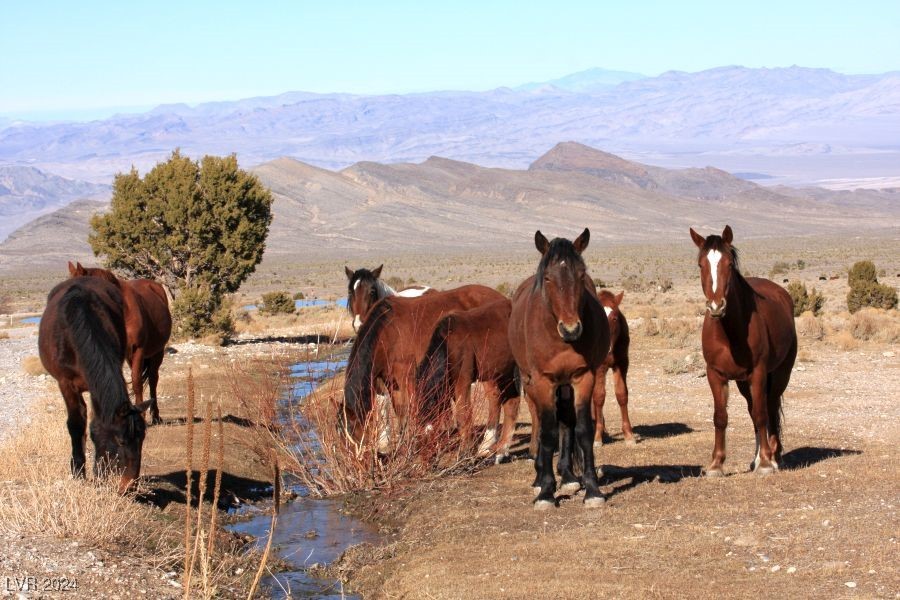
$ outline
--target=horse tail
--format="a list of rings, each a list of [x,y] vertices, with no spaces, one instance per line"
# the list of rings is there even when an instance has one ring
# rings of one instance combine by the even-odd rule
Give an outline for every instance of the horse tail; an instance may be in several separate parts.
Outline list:
[[[359,331],[348,359],[346,374],[342,415],[345,410],[361,423],[365,421],[372,407],[373,364],[380,334],[392,310],[391,304],[384,301],[379,301],[373,307]]]
[[[427,350],[422,360],[418,366],[416,375],[417,389],[420,394],[420,407],[423,413],[430,415],[436,412],[441,401],[448,398],[451,387],[449,361],[448,340],[453,316],[447,316],[440,321],[434,330]]]
[[[102,326],[92,305],[92,301],[96,301],[96,295],[75,284],[67,290],[60,302],[62,309],[61,313],[63,325],[69,333],[69,339],[74,349],[78,363],[86,380],[93,404],[104,422],[109,422],[120,407],[130,402],[121,369],[124,356],[122,341],[116,339]],[[110,313],[113,324],[124,332],[124,321],[121,315]]]

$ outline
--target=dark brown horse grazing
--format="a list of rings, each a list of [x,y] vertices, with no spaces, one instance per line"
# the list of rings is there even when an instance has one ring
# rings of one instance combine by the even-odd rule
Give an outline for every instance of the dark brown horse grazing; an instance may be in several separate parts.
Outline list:
[[[616,400],[620,408],[623,434],[626,443],[635,444],[640,438],[633,431],[628,412],[628,398],[627,375],[629,364],[629,352],[630,339],[627,321],[620,309],[624,291],[616,295],[604,289],[597,296],[607,316],[610,333],[610,349],[597,374],[595,384],[593,416],[596,422],[596,428],[594,446],[601,446],[607,433],[603,413],[606,394],[606,374],[611,368],[614,376]]]
[[[57,381],[65,402],[68,415],[67,424],[72,446],[71,469],[74,477],[84,477],[85,457],[84,447],[87,422],[87,409],[82,393],[90,391],[92,410],[90,432],[95,448],[95,474],[99,474],[105,464],[121,472],[119,490],[123,493],[140,472],[142,445],[146,428],[142,412],[148,405],[133,406],[129,399],[121,367],[125,356],[126,338],[122,295],[119,287],[103,279],[91,277],[78,277],[59,283],[50,293],[39,327],[39,352],[42,364]]]
[[[438,321],[451,312],[470,309],[505,298],[498,292],[482,285],[467,285],[452,290],[433,292],[416,299],[393,296],[380,300],[371,310],[359,332],[348,360],[343,404],[340,409],[339,422],[358,443],[362,438],[366,422],[372,409],[373,387],[380,380],[390,393],[394,411],[401,423],[405,422],[411,398],[415,390],[416,369],[425,354],[433,331]]]
[[[756,433],[757,453],[750,468],[761,475],[777,470],[782,451],[780,434],[782,395],[788,384],[797,351],[797,337],[794,324],[792,299],[782,287],[770,280],[759,278],[744,278],[739,271],[737,250],[732,246],[733,234],[730,226],[726,226],[721,236],[711,235],[705,238],[691,229],[691,237],[699,249],[698,260],[702,288],[707,300],[707,310],[702,331],[702,347],[707,366],[707,376],[714,400],[715,443],[711,463],[706,470],[706,476],[721,476],[726,455],[725,437],[729,380],[735,380],[741,394],[745,397]]]
[[[431,414],[446,414],[446,402],[453,399],[463,439],[467,439],[471,426],[471,384],[477,380],[481,382],[488,401],[487,427],[478,450],[479,455],[508,455],[515,427],[520,401],[516,383],[515,364],[508,338],[508,326],[511,309],[511,301],[504,298],[495,302],[444,317],[435,327],[425,355],[417,370],[417,388],[422,393],[421,404]],[[504,421],[499,441],[496,432],[502,406]]]
[[[354,271],[345,265],[345,273],[348,279],[348,292],[347,307],[353,318],[352,324],[354,331],[358,331],[372,307],[380,300],[386,297],[398,295],[404,297],[415,298],[435,290],[427,286],[411,286],[397,292],[380,278],[383,265],[379,265],[376,269],[370,270],[363,268]]]
[[[149,382],[151,422],[155,424],[161,422],[157,399],[157,388],[159,377],[159,370],[165,354],[165,348],[171,333],[172,322],[165,290],[160,284],[148,279],[121,280],[108,270],[97,268],[87,268],[78,263],[74,265],[69,261],[68,266],[71,277],[81,277],[85,276],[101,278],[119,287],[123,300],[125,323],[127,338],[126,356],[131,369],[132,386],[136,404],[141,404],[143,400],[143,383],[145,379]]]
[[[599,489],[593,454],[594,421],[591,415],[595,378],[609,350],[609,328],[606,316],[598,301],[581,255],[589,241],[590,230],[586,229],[574,242],[559,237],[551,242],[538,230],[535,235],[535,245],[542,256],[535,274],[520,285],[513,298],[509,329],[510,344],[520,372],[523,388],[533,416],[533,429],[537,428],[539,443],[535,460],[536,484],[540,489],[535,501],[535,509],[544,509],[555,505],[556,480],[553,474],[553,453],[560,447],[559,471],[563,492],[575,492],[581,485],[572,470],[572,456],[577,442],[583,462],[582,484],[585,489],[585,506],[600,506],[605,500]]]

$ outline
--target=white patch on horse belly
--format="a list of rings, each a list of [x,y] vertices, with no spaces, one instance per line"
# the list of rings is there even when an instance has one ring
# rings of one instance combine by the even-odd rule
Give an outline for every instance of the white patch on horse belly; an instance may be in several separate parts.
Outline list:
[[[718,278],[718,265],[722,255],[718,250],[713,249],[708,252],[708,259],[710,267],[710,272],[712,280],[712,293],[715,294],[717,290]]]
[[[605,306],[603,307],[607,317],[609,317],[613,311],[613,309]]]
[[[416,298],[421,296],[432,288],[426,287],[420,288],[411,288],[398,292],[397,296],[409,298]]]

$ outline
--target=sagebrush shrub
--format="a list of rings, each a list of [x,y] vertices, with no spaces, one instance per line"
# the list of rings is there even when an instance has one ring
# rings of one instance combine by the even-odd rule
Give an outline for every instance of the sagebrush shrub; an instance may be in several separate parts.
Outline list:
[[[295,311],[295,302],[287,292],[281,291],[277,291],[263,294],[262,299],[262,304],[259,308],[260,313],[273,315],[278,314],[293,314]]]
[[[825,297],[813,287],[810,292],[804,283],[800,282],[792,282],[787,287],[787,291],[793,300],[794,308],[794,316],[798,317],[808,310],[815,315],[819,315],[825,302]]]

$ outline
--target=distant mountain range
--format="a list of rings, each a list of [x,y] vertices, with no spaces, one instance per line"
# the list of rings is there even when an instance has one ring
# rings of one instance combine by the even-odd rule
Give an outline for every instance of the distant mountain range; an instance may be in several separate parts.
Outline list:
[[[483,92],[443,92],[373,96],[293,92],[277,96],[196,105],[165,105],[148,112],[79,123],[14,123],[0,129],[0,163],[34,166],[60,175],[108,183],[112,174],[135,165],[144,170],[178,147],[190,155],[237,153],[243,165],[250,166],[286,156],[323,168],[340,169],[361,161],[418,162],[434,155],[495,167],[524,168],[561,139],[604,148],[634,160],[665,167],[707,166],[768,176],[770,183],[808,184],[823,179],[893,177],[900,171],[900,72],[871,75],[845,75],[824,69],[723,67],[695,73],[671,71],[655,77],[594,69],[555,80]]]
[[[820,189],[766,188],[713,168],[672,170],[640,164],[575,142],[558,144],[524,170],[490,168],[434,156],[418,164],[359,162],[340,171],[327,170],[288,158],[280,158],[252,169],[275,195],[274,216],[265,256],[301,260],[431,252],[461,254],[528,249],[533,230],[539,228],[550,235],[569,234],[591,227],[593,244],[670,240],[684,243],[689,225],[713,232],[729,222],[742,238],[896,231],[900,220],[900,190],[837,192]],[[22,227],[0,246],[0,273],[41,265],[64,265],[68,259],[94,261],[86,241],[90,214],[104,208],[103,203],[78,202]]]
[[[67,179],[43,172],[33,167],[11,166],[0,166],[0,241],[17,228],[41,215],[55,210],[77,199],[85,198],[104,199],[109,197],[109,186]]]

